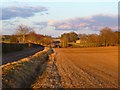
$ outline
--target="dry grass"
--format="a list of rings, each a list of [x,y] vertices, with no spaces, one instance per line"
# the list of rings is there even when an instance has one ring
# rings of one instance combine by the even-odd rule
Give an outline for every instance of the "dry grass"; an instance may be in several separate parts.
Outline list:
[[[60,83],[61,79],[61,78],[58,71],[56,64],[55,57],[55,53],[51,54],[49,57],[49,61],[43,64],[42,67],[44,69],[42,73],[41,70],[39,71],[38,76],[35,81],[31,86],[33,89],[34,90],[35,89],[36,90],[36,88],[62,88],[61,85],[61,81]]]
[[[40,67],[47,59],[48,61],[48,51],[49,53],[51,52],[52,54],[52,50],[48,48],[44,48],[46,49],[35,54],[34,55],[27,58],[22,59],[18,61],[6,64],[1,66],[0,68],[2,68],[2,84],[3,88],[21,88],[30,87],[30,85],[33,81],[35,79],[35,75],[36,76],[38,71],[36,70],[40,69]]]
[[[99,47],[97,48],[67,48],[55,49],[55,50],[57,53],[57,59],[56,57],[57,62],[57,66],[59,71],[62,78],[62,83],[63,87],[72,88],[76,87],[83,88],[101,88],[99,87],[108,88],[112,88],[117,87],[118,83],[118,47]]]

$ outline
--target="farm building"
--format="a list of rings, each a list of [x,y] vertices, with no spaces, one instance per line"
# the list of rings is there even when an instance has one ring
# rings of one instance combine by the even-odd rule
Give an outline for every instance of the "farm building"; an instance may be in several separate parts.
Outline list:
[[[76,40],[76,43],[80,43],[82,41],[80,40]]]
[[[82,43],[86,43],[86,41],[84,40],[79,40],[81,39],[77,40],[76,39],[76,43],[81,44]]]
[[[58,47],[59,49],[60,45],[61,40],[58,38],[53,38],[52,47]]]
[[[1,38],[1,42],[10,42],[10,35],[2,35]]]

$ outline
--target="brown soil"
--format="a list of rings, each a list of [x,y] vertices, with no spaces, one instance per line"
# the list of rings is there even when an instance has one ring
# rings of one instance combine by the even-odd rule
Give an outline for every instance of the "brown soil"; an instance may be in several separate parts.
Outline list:
[[[62,87],[65,88],[102,88],[113,88],[118,86],[118,47],[103,47],[99,48],[67,48],[55,49],[56,53],[57,53],[56,58],[57,62],[56,60],[57,67],[61,77]]]

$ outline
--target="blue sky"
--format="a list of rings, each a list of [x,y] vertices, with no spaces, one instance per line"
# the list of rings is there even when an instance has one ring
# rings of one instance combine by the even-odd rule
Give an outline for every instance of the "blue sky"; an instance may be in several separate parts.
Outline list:
[[[94,0],[88,2],[88,0],[85,0],[85,2],[75,1],[68,2],[68,1],[64,2],[61,0],[61,2],[53,2],[55,1],[51,2],[45,1],[47,2],[41,2],[37,0],[17,1],[19,0],[5,0],[1,2],[2,6],[2,15],[0,22],[2,24],[2,28],[0,25],[0,29],[2,30],[2,34],[13,34],[18,26],[18,25],[23,24],[34,29],[37,33],[46,35],[50,35],[56,37],[63,33],[68,32],[74,31],[78,33],[88,33],[86,34],[93,33],[99,33],[100,29],[107,26],[113,29],[113,30],[117,30],[117,25],[118,5],[118,0],[110,0],[108,3],[108,0],[94,2]]]

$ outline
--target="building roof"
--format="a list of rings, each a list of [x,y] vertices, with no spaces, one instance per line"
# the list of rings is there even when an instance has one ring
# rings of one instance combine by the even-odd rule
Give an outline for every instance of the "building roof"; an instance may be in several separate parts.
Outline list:
[[[58,38],[54,38],[53,40],[54,42],[59,41],[59,42],[62,41]]]

